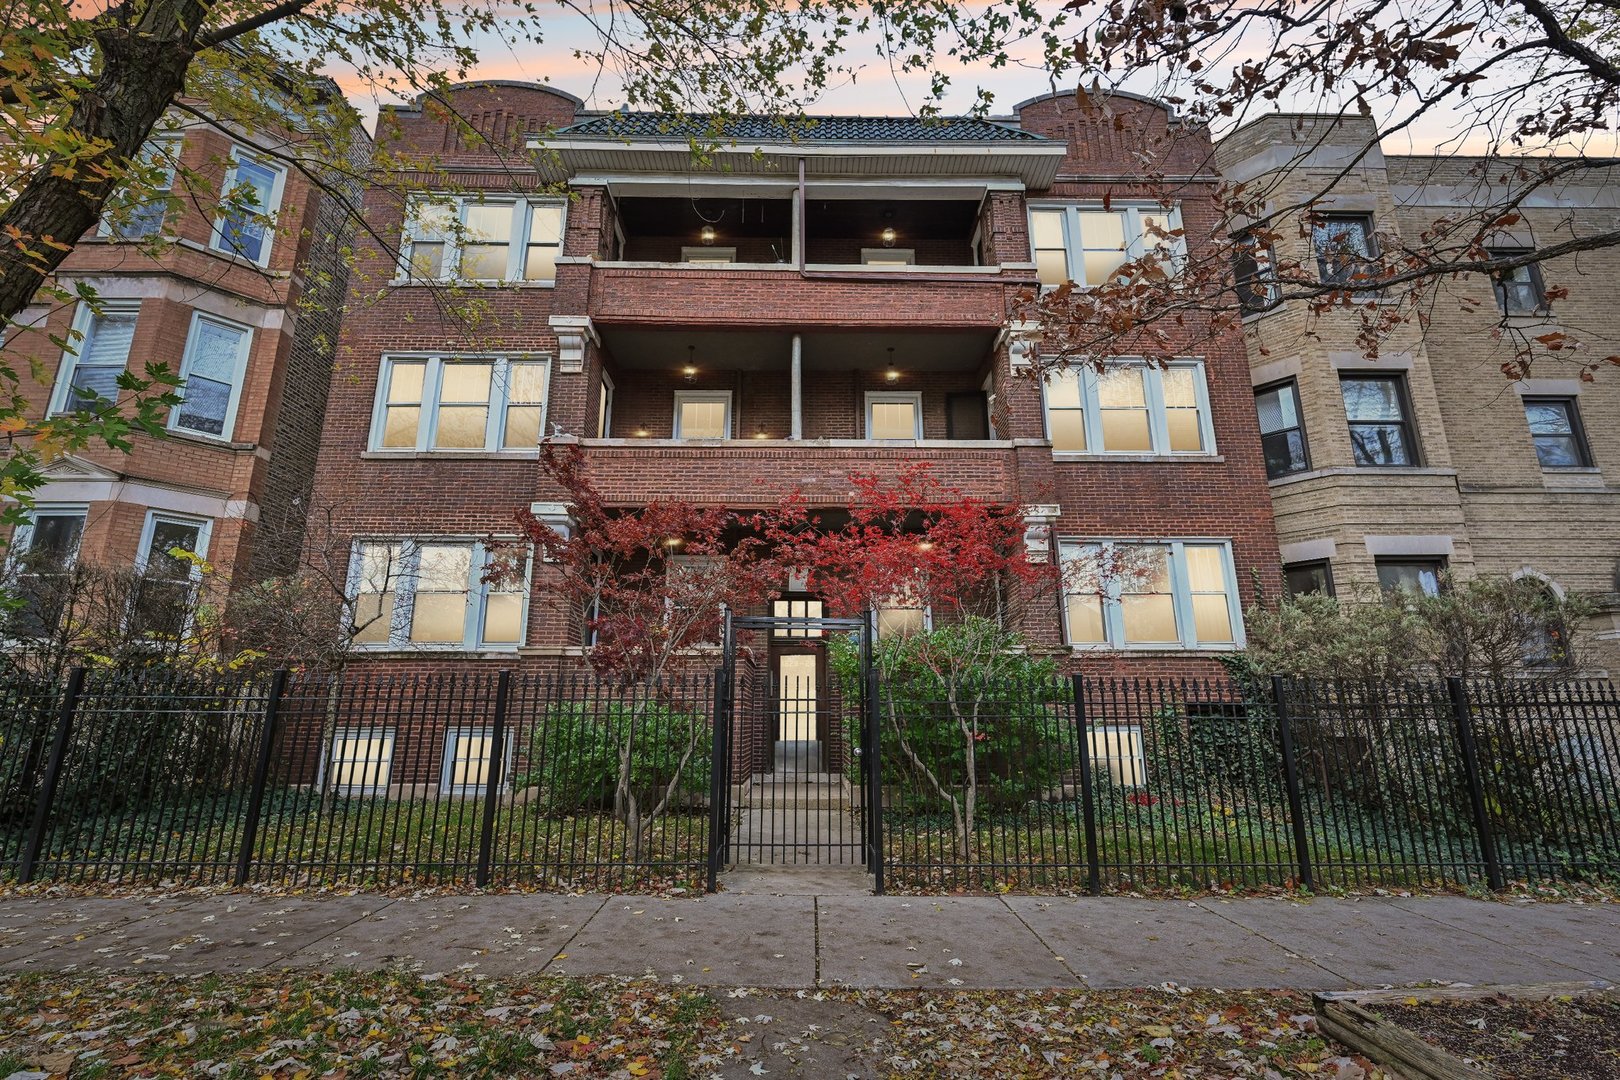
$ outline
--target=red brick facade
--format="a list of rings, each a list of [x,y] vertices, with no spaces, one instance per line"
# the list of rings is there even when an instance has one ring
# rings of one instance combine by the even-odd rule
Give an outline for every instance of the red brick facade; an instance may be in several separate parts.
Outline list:
[[[1017,127],[1069,144],[1055,181],[1038,191],[1008,182],[988,155],[977,223],[977,266],[889,273],[782,263],[741,267],[614,263],[617,180],[569,173],[568,163],[498,169],[499,155],[448,136],[430,108],[384,114],[381,137],[434,155],[445,172],[423,184],[508,193],[533,191],[546,176],[569,184],[566,229],[553,285],[491,288],[478,296],[487,309],[477,329],[445,318],[435,286],[394,284],[393,255],[378,249],[362,256],[343,327],[318,466],[318,496],[335,510],[340,539],[480,537],[510,531],[517,508],[559,498],[540,481],[535,453],[375,450],[372,431],[383,357],[398,353],[515,354],[550,358],[546,430],[581,439],[594,474],[612,499],[628,506],[659,497],[682,497],[733,507],[761,506],[794,489],[825,506],[847,499],[849,471],[884,472],[914,461],[929,461],[943,481],[1001,503],[1058,505],[1053,538],[1227,541],[1240,604],[1252,603],[1256,579],[1273,596],[1279,589],[1279,561],[1243,342],[1234,332],[1201,349],[1215,452],[1191,456],[1054,458],[1037,383],[1016,369],[1007,333],[1016,295],[1035,284],[1026,200],[1150,199],[1130,178],[1144,171],[1110,123],[1094,120],[1061,93],[1020,106]],[[401,648],[373,659],[410,666],[546,664],[579,648],[578,623],[547,605],[547,570],[535,566],[523,648],[426,653]],[[1124,123],[1164,135],[1164,168],[1186,175],[1179,202],[1189,244],[1215,225],[1210,144],[1201,133],[1180,129],[1156,103],[1122,100],[1114,106]],[[545,88],[496,83],[458,91],[457,110],[484,117],[491,141],[515,149],[523,135],[574,122],[574,99]],[[1073,662],[1081,670],[1149,675],[1213,673],[1216,651],[1174,650],[1075,651]],[[923,441],[901,445],[860,443],[867,391],[920,392]],[[731,441],[673,442],[674,394],[687,390],[731,392]],[[988,383],[996,398],[991,439],[947,441],[947,394],[976,392]],[[787,439],[792,423],[787,340],[803,338],[802,442]],[[404,211],[393,198],[375,194],[366,201],[367,220],[384,236],[398,236]],[[1027,631],[1044,642],[1061,640],[1056,603],[1032,611]],[[614,386],[608,437],[597,428],[604,372]],[[917,176],[875,196],[904,201],[931,181]],[[906,359],[894,380],[887,379],[882,356],[891,345]],[[714,175],[693,170],[690,184],[724,194]],[[792,198],[791,175],[766,177],[782,198]],[[586,330],[553,329],[557,317],[590,323]]]

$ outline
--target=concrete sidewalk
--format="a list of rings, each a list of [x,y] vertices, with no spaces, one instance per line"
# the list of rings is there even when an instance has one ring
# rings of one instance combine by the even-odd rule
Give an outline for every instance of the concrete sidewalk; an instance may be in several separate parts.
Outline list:
[[[1174,901],[1119,898],[824,896],[751,892],[684,899],[619,896],[495,895],[415,898],[218,896],[174,899],[0,898],[0,971],[236,972],[254,969],[363,968],[402,964],[421,971],[505,975],[539,972],[646,974],[685,983],[769,987],[990,988],[1187,986],[1329,988],[1397,985],[1437,979],[1476,984],[1620,979],[1620,905],[1508,904],[1458,898]]]

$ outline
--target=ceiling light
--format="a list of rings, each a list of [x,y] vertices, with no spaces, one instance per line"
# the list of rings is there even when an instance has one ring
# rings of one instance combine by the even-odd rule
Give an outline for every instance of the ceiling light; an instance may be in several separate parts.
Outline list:
[[[697,368],[695,364],[695,345],[688,344],[689,356],[687,364],[683,366],[682,373],[686,381],[691,382],[697,373]]]
[[[894,357],[894,347],[890,346],[887,351],[889,355],[888,367],[885,376],[886,381],[890,383],[897,382],[901,374],[895,366]]]
[[[649,433],[645,426],[638,426],[635,432],[636,437],[647,437]]]
[[[916,545],[918,550],[922,552],[932,551],[935,545],[932,541],[925,540],[920,542]]]
[[[897,231],[892,227],[885,227],[880,234],[880,238],[884,248],[893,247],[897,238]]]
[[[700,240],[703,245],[708,246],[713,245],[717,236],[715,228],[710,225],[704,225],[700,230]]]

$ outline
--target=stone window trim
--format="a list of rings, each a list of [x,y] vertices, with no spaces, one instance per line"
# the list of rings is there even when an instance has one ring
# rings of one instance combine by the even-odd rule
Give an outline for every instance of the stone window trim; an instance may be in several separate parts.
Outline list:
[[[1331,560],[1326,558],[1296,562],[1285,562],[1283,566],[1284,587],[1287,595],[1293,597],[1319,592],[1329,597],[1336,597],[1336,591]],[[1313,586],[1302,588],[1296,586],[1305,584]],[[1319,582],[1320,588],[1314,587]]]

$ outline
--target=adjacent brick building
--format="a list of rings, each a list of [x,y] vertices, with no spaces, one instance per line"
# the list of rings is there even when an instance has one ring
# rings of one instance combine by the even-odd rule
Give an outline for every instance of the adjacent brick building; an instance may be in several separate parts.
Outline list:
[[[1620,325],[1612,309],[1611,283],[1620,271],[1620,254],[1609,248],[1526,268],[1505,282],[1471,274],[1440,283],[1426,326],[1400,325],[1371,360],[1356,342],[1357,313],[1340,310],[1315,318],[1295,303],[1249,318],[1251,374],[1265,436],[1276,525],[1289,583],[1295,590],[1330,589],[1348,597],[1395,585],[1438,589],[1441,573],[1534,576],[1552,590],[1584,593],[1598,601],[1601,613],[1577,638],[1577,659],[1595,673],[1620,668],[1620,494],[1613,471],[1620,466],[1620,382],[1605,372],[1584,383],[1573,366],[1549,356],[1523,380],[1509,381],[1502,368],[1515,359],[1514,334],[1527,339],[1568,328],[1598,357],[1620,352]],[[1226,137],[1216,150],[1220,169],[1231,180],[1267,186],[1275,205],[1288,205],[1332,185],[1318,229],[1352,230],[1353,241],[1388,247],[1419,236],[1441,216],[1497,201],[1517,179],[1514,162],[1453,156],[1356,155],[1377,136],[1370,119],[1278,114],[1255,122]],[[1497,246],[1505,251],[1616,228],[1620,211],[1610,170],[1588,170],[1577,180],[1540,190],[1523,203],[1521,220],[1501,232]],[[1285,220],[1278,258],[1313,264],[1312,231]],[[1545,290],[1555,283],[1569,295],[1549,302]]]
[[[22,313],[3,344],[8,360],[21,370],[36,364],[43,382],[22,381],[36,415],[69,411],[93,398],[117,398],[116,376],[158,362],[181,375],[183,404],[171,411],[162,440],[137,434],[128,453],[99,446],[49,463],[29,524],[15,536],[14,550],[139,569],[161,579],[196,579],[197,569],[167,556],[174,547],[195,551],[216,567],[222,582],[238,582],[296,567],[302,542],[303,506],[311,486],[347,272],[344,250],[351,218],[342,205],[278,152],[301,137],[297,132],[233,134],[178,113],[146,150],[174,179],[177,168],[198,173],[214,192],[173,190],[174,198],[111,211],[95,232],[82,238],[54,276],[63,289],[91,286],[101,308],[43,301]],[[363,166],[371,147],[363,139],[352,147],[351,167]],[[240,212],[222,204],[226,191],[248,192]],[[327,87],[333,107],[347,108],[333,85]]]
[[[568,94],[536,84],[478,83],[453,90],[450,104],[475,130],[453,131],[434,102],[384,112],[380,136],[424,155],[414,203],[380,189],[367,196],[365,218],[387,242],[362,255],[343,328],[321,450],[318,493],[350,558],[362,663],[396,669],[555,664],[582,653],[580,617],[549,602],[546,566],[535,565],[523,589],[502,591],[480,584],[481,538],[510,531],[520,506],[563,524],[567,513],[537,467],[540,434],[578,440],[596,480],[624,507],[672,495],[744,510],[799,490],[817,507],[844,504],[850,471],[879,472],[925,460],[946,484],[1028,512],[1031,556],[1086,561],[1104,545],[1141,544],[1154,572],[1106,599],[1053,600],[1027,611],[1025,630],[1083,670],[1212,674],[1217,656],[1243,644],[1242,612],[1258,580],[1274,595],[1280,584],[1269,497],[1241,335],[1232,333],[1165,368],[1121,363],[1109,375],[1074,374],[1044,389],[1028,373],[1032,336],[1011,319],[1020,290],[1107,272],[1148,244],[1145,219],[1166,218],[1195,246],[1215,224],[1210,144],[1152,100],[1119,100],[1118,123],[1157,135],[1179,193],[1174,207],[1162,206],[1114,119],[1081,111],[1070,93],[1032,99],[1005,120],[827,117],[792,127],[748,117],[731,124],[709,164],[694,166],[689,137],[705,134],[707,119],[587,112]],[[477,320],[447,313],[448,292],[477,298]]]

